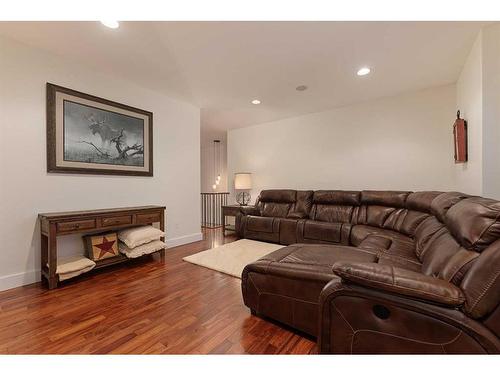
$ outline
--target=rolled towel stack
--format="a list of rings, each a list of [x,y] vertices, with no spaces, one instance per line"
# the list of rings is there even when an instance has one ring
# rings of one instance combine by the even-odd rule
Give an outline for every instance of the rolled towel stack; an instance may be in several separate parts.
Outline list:
[[[166,248],[166,244],[159,239],[165,236],[164,232],[151,226],[142,226],[126,229],[118,232],[118,237],[121,242],[119,244],[119,251],[129,258],[136,258],[143,255],[150,254],[163,249]]]

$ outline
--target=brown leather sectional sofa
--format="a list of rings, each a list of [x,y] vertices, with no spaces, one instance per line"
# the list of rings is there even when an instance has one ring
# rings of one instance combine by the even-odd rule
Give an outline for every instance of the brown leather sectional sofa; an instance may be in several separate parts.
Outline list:
[[[500,353],[500,202],[455,192],[328,191],[266,190],[261,193],[255,206],[243,208],[237,218],[237,232],[240,237],[289,245],[270,254],[247,266],[242,273],[242,290],[245,303],[253,313],[271,318],[318,338],[319,350],[323,353]]]

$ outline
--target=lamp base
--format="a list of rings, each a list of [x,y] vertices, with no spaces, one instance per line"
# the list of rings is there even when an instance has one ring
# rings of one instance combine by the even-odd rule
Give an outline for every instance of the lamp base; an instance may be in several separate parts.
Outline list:
[[[247,206],[250,201],[251,197],[250,193],[246,192],[238,192],[236,196],[236,202],[241,206]]]

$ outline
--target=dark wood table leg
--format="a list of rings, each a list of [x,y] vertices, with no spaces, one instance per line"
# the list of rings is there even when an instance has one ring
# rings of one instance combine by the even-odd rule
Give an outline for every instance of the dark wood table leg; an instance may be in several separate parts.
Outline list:
[[[224,210],[224,208],[222,208],[221,211],[221,215],[222,233],[224,237],[226,234],[226,216]]]
[[[57,288],[58,282],[58,277],[56,272],[57,268],[57,245],[56,228],[56,224],[52,223],[49,226],[49,231],[47,240],[48,250],[47,248],[48,258],[48,285],[49,289]]]
[[[160,230],[164,232],[165,232],[165,222],[164,211],[162,211],[160,217]],[[160,259],[163,263],[165,261],[166,249],[162,249],[164,250],[160,251]],[[161,241],[165,241],[165,237],[161,237],[160,239]]]

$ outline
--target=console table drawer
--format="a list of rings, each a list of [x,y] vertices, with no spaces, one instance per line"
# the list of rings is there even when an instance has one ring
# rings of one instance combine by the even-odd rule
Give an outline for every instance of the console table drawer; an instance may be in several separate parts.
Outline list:
[[[131,224],[132,222],[132,216],[130,215],[126,215],[124,216],[103,217],[101,221],[101,225],[104,227],[111,226],[124,225]]]
[[[61,222],[57,223],[57,231],[60,232],[65,232],[81,230],[85,230],[92,229],[96,227],[96,223],[95,219],[90,219],[86,220],[81,220],[75,221]]]
[[[156,213],[142,214],[137,214],[136,217],[136,223],[139,224],[148,224],[156,222],[160,222],[161,218],[160,220],[161,214],[157,212]]]

